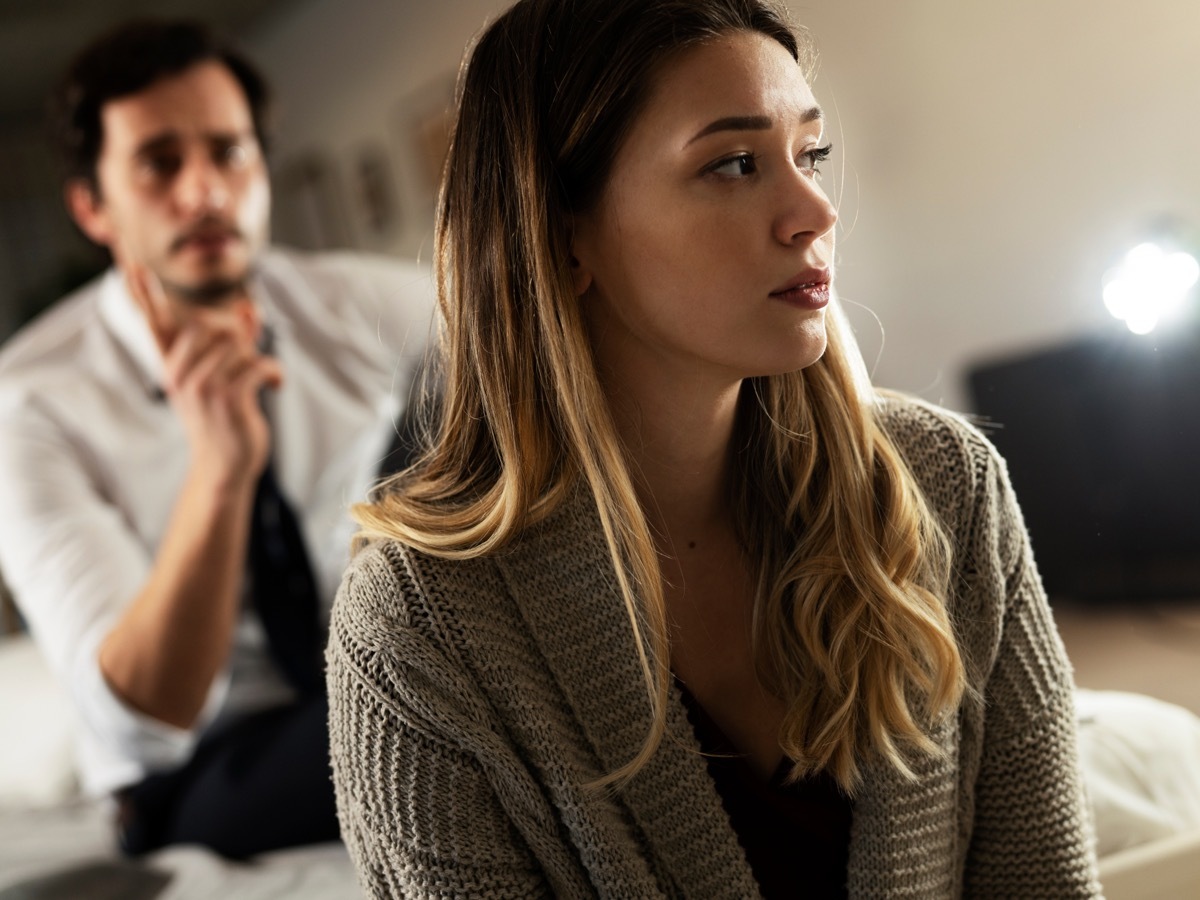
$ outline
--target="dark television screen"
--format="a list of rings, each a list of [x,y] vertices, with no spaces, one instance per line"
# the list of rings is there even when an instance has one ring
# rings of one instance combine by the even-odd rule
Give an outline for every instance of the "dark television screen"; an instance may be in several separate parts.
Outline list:
[[[985,362],[969,370],[969,387],[976,413],[986,418],[983,427],[1006,459],[1032,537],[1035,556],[1050,594],[1085,599],[1200,598],[1200,331],[1166,338],[1132,335],[1084,340],[1014,358]]]

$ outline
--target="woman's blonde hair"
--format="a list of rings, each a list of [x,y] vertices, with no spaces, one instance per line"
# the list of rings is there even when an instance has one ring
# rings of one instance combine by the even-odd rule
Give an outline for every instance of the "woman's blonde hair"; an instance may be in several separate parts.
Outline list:
[[[439,200],[436,264],[442,318],[439,409],[420,460],[355,511],[364,539],[388,536],[440,558],[490,555],[553,510],[581,478],[594,498],[636,640],[653,723],[640,753],[598,783],[622,781],[647,763],[664,735],[670,682],[670,654],[662,580],[655,546],[596,368],[569,267],[572,217],[597,203],[622,140],[644,103],[656,71],[675,54],[719,35],[740,30],[763,32],[804,63],[804,48],[771,0],[521,0],[481,34],[460,78],[458,113]],[[746,380],[737,413],[733,494],[738,536],[760,566],[752,640],[760,678],[787,706],[780,739],[796,777],[826,769],[849,791],[861,780],[861,763],[877,756],[905,771],[911,751],[935,752],[926,729],[956,705],[962,690],[962,666],[943,601],[950,566],[948,542],[897,450],[854,381],[852,338],[833,315],[826,355],[804,371]]]

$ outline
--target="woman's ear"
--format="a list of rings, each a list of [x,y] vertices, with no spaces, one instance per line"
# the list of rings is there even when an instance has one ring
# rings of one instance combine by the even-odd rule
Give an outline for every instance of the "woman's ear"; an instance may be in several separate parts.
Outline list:
[[[581,297],[593,286],[594,276],[590,263],[591,257],[590,229],[592,220],[586,216],[576,215],[570,223],[570,247],[569,264],[572,276],[574,290],[577,297]]]
[[[576,296],[583,296],[591,286],[593,279],[589,270],[584,266],[573,252],[569,258],[569,263],[572,275],[574,289]]]

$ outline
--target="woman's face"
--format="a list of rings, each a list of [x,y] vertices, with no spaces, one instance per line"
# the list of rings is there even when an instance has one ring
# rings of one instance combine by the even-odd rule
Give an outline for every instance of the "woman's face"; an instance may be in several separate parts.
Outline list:
[[[817,361],[826,347],[825,313],[832,273],[836,212],[817,180],[823,133],[820,112],[796,62],[782,45],[759,33],[734,32],[689,50],[661,71],[648,101],[615,159],[611,178],[594,209],[576,219],[573,246],[575,281],[601,369],[630,384],[645,378],[713,378],[724,381],[797,370]]]

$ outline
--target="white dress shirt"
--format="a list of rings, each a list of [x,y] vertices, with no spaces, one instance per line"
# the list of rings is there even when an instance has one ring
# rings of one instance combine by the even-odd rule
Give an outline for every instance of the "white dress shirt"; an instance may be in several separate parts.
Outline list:
[[[147,578],[188,467],[189,451],[182,425],[159,389],[162,366],[151,333],[117,272],[112,270],[68,297],[12,338],[0,352],[0,568],[49,664],[69,690],[79,714],[79,759],[85,790],[100,795],[184,763],[205,731],[232,717],[287,702],[293,693],[270,661],[261,627],[245,602],[228,665],[211,687],[204,711],[193,729],[178,729],[133,710],[111,689],[98,668],[98,647]],[[302,526],[325,617],[346,565],[353,526],[346,508],[365,497],[387,449],[430,337],[434,293],[429,271],[412,264],[346,254],[304,255],[271,249],[260,260],[251,287],[285,374],[284,385],[267,397],[276,474]]]

